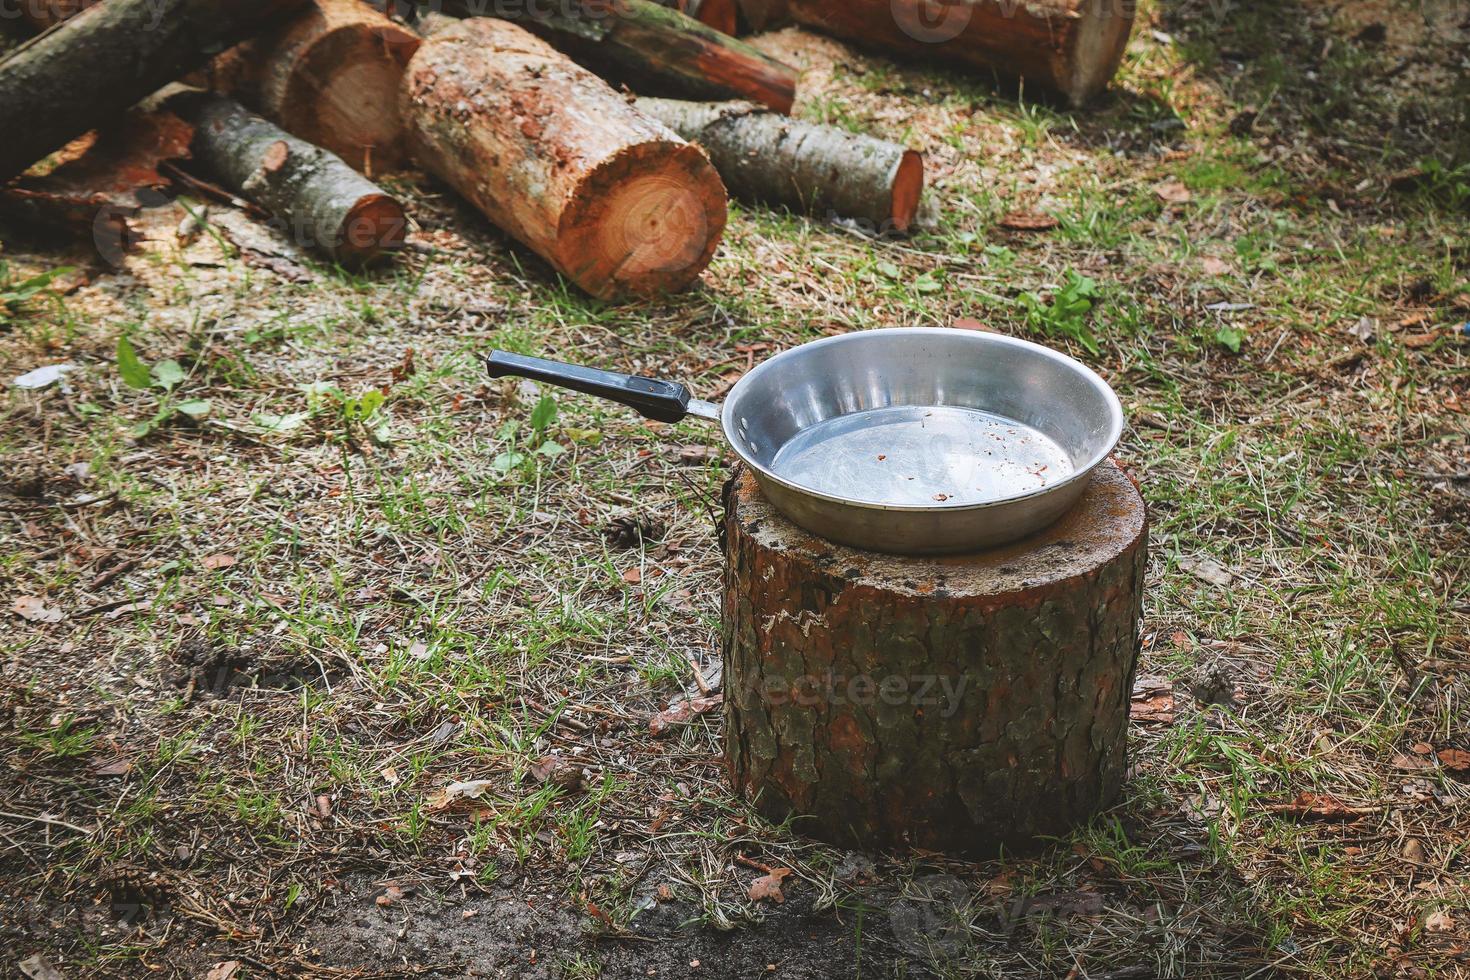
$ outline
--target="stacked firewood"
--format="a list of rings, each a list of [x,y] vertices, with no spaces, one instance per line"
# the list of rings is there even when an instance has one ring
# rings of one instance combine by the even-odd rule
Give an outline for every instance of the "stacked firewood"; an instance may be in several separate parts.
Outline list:
[[[906,232],[914,219],[923,183],[921,156],[892,142],[790,119],[798,72],[732,35],[794,21],[880,48],[942,57],[1042,84],[1078,105],[1104,87],[1117,65],[1130,21],[1104,0],[676,0],[566,0],[559,4],[492,4],[485,0],[442,0],[443,14],[422,14],[401,3],[391,16],[364,0],[163,0],[21,0],[21,12],[40,32],[0,61],[0,210],[97,227],[98,173],[115,162],[113,185],[139,182],[217,188],[288,225],[295,237],[343,263],[364,262],[403,243],[409,222],[400,202],[373,182],[376,175],[414,164],[434,174],[576,285],[598,298],[649,295],[686,288],[707,267],[725,226],[727,197],[866,221],[880,231]],[[66,146],[60,166],[27,170]],[[77,155],[74,141],[91,131],[91,148]]]

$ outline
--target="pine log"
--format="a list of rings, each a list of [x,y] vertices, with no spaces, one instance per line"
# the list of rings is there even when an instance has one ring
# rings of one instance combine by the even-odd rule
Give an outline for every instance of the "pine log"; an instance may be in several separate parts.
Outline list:
[[[789,114],[795,95],[797,71],[754,47],[651,0],[568,0],[564,3],[495,4],[487,0],[445,0],[445,12],[472,15],[483,13],[512,20],[531,30],[611,80],[627,85],[641,94],[715,100],[748,99]]]
[[[400,168],[408,159],[397,101],[404,71],[421,38],[360,0],[313,0],[308,8],[255,48],[260,62],[258,104],[261,113],[291,133],[336,154],[357,169],[369,174]]]
[[[1147,535],[1144,504],[1132,482],[1112,463],[1100,467],[1081,502],[1056,525],[1014,546],[968,555],[925,559],[879,555],[831,544],[797,528],[768,505],[747,473],[727,491],[723,630],[726,762],[733,788],[771,821],[791,819],[796,830],[849,848],[914,847],[980,856],[1034,847],[1042,838],[1062,834],[1116,800],[1124,779],[1131,687],[1137,659]]]
[[[641,113],[599,79],[517,25],[491,18],[472,18],[431,34],[410,62],[405,80],[402,112],[415,158],[478,207],[491,221],[536,252],[578,286],[597,297],[653,294],[683,289],[696,279],[711,259],[726,222],[726,191],[703,152]]]
[[[736,0],[656,0],[660,5],[678,10],[688,16],[718,31],[732,36],[736,35],[738,28],[738,8]]]
[[[214,171],[227,186],[266,209],[284,226],[283,232],[299,245],[317,248],[343,264],[359,264],[403,243],[407,228],[406,215],[398,202],[335,155],[295,137],[229,99],[200,94],[175,98],[167,104],[195,125],[194,156]]]
[[[636,107],[705,149],[733,197],[746,201],[778,205],[806,213],[826,213],[867,222],[874,232],[907,232],[913,221],[923,184],[922,155],[900,145],[829,126],[797,121],[749,103],[700,103],[640,97]]]
[[[77,136],[119,116],[124,110],[170,81],[203,64],[221,45],[236,41],[270,19],[301,4],[302,0],[107,0],[21,44],[0,63],[0,179],[11,177]]]
[[[789,12],[799,24],[867,46],[926,59],[939,59],[971,65],[1059,93],[1074,106],[1081,106],[1104,89],[1117,69],[1129,36],[1136,4],[1128,0],[862,0],[788,0]]]

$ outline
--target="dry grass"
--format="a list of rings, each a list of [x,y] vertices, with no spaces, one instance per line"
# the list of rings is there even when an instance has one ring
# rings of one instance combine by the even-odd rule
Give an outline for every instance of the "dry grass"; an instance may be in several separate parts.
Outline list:
[[[1466,341],[1465,32],[1426,32],[1414,13],[1379,3],[1248,5],[1215,23],[1210,3],[1153,2],[1132,44],[1119,91],[1091,115],[1068,115],[950,73],[895,65],[795,31],[762,41],[808,66],[804,115],[901,138],[927,151],[933,188],[925,231],[910,241],[871,240],[857,228],[742,210],[700,289],[661,303],[604,307],[579,298],[432,183],[403,179],[422,230],[399,262],[365,277],[308,265],[300,282],[226,254],[212,233],[179,243],[175,208],[154,214],[151,242],[120,269],[98,269],[60,301],[0,306],[0,375],[70,360],[70,389],[3,395],[0,597],[37,596],[67,616],[54,624],[11,619],[0,670],[0,908],[7,962],[42,952],[69,975],[203,974],[211,962],[241,960],[247,973],[624,975],[758,972],[770,961],[780,975],[1361,976],[1470,974],[1470,791],[1446,750],[1470,750]],[[708,508],[724,473],[708,428],[644,424],[585,398],[559,397],[553,422],[529,424],[541,394],[480,380],[473,354],[491,345],[684,378],[710,398],[766,353],[828,331],[963,317],[1065,346],[1106,372],[1134,423],[1120,453],[1145,486],[1155,522],[1142,671],[1174,690],[1174,719],[1137,724],[1126,800],[1042,856],[969,865],[928,855],[843,855],[757,821],[722,787],[716,712],[660,741],[646,720],[715,665],[720,561]],[[148,364],[173,358],[186,374],[173,388],[129,389],[114,364],[124,334]],[[794,869],[787,906],[752,905],[744,856]],[[73,257],[8,241],[1,289]],[[663,535],[627,550],[608,544],[602,529],[628,514],[653,518]],[[1071,319],[1047,301],[1085,276],[1097,285],[1090,315]],[[1011,211],[1053,213],[1060,227],[1037,235],[998,227]],[[177,413],[180,401],[209,399],[202,421]],[[445,798],[458,780],[484,780],[476,796]]]

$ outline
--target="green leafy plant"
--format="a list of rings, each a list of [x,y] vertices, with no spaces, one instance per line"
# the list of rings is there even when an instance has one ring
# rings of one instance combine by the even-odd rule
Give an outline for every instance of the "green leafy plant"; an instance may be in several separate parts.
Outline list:
[[[1059,334],[1080,343],[1090,353],[1095,355],[1100,352],[1099,343],[1087,321],[1099,294],[1098,284],[1089,277],[1068,270],[1065,283],[1053,294],[1050,303],[1032,291],[1022,295],[1019,301],[1026,313],[1028,325],[1050,334]]]
[[[1239,353],[1247,333],[1241,328],[1228,324],[1219,327],[1215,334],[1215,341],[1233,353]]]
[[[0,327],[7,326],[30,312],[38,301],[49,300],[59,308],[63,306],[61,294],[50,288],[52,281],[74,270],[72,266],[62,266],[22,279],[16,279],[8,262],[0,262]]]
[[[541,396],[532,412],[530,418],[531,434],[522,446],[515,445],[497,455],[491,463],[493,469],[503,474],[523,465],[534,455],[546,458],[553,458],[565,452],[565,448],[549,437],[549,430],[558,417],[558,405],[554,397],[550,394]],[[502,438],[514,441],[518,430],[518,423],[510,422],[498,433]]]
[[[175,389],[187,379],[187,373],[175,359],[165,359],[148,366],[140,359],[127,337],[118,337],[116,363],[118,373],[125,384],[136,390],[158,392],[156,411],[151,419],[137,423],[128,430],[133,438],[144,438],[161,425],[180,417],[196,420],[206,417],[211,409],[210,399],[175,397]]]

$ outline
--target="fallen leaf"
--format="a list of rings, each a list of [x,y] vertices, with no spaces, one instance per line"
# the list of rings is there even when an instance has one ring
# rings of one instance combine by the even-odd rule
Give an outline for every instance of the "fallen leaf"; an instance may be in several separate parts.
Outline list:
[[[433,797],[428,800],[425,805],[428,810],[436,812],[447,809],[460,800],[479,799],[491,786],[491,780],[453,781]]]
[[[131,761],[124,757],[119,756],[102,762],[93,767],[93,774],[101,776],[121,776],[129,772],[132,766]]]
[[[1412,349],[1420,349],[1431,345],[1439,339],[1441,335],[1436,331],[1412,335],[1401,337],[1401,343],[1405,346]]]
[[[1424,925],[1426,931],[1439,933],[1452,931],[1456,925],[1454,919],[1445,910],[1439,910],[1427,916]]]
[[[31,980],[64,980],[62,974],[54,967],[39,953],[24,960],[19,961],[17,965],[21,972]]]
[[[151,599],[146,601],[125,603],[110,610],[104,615],[107,620],[114,620],[133,612],[145,612],[152,608]]]
[[[981,332],[997,332],[993,327],[976,319],[968,317],[958,317],[952,323],[952,327],[956,328]]]
[[[670,705],[667,709],[656,714],[650,719],[649,726],[650,733],[656,737],[666,735],[673,726],[685,724],[723,704],[723,694],[715,694],[707,697],[691,698],[681,698]]]
[[[750,886],[748,894],[751,901],[756,902],[768,900],[779,904],[784,902],[785,898],[782,888],[783,880],[792,873],[790,869],[777,867],[772,867],[769,873],[755,879]]]
[[[577,789],[582,785],[585,775],[581,766],[563,756],[548,755],[540,758],[529,767],[529,774],[539,783],[549,783],[568,789]]]
[[[1153,677],[1142,677],[1135,682],[1130,705],[1130,717],[1133,721],[1143,723],[1154,723],[1168,725],[1174,722],[1176,709],[1172,682],[1165,678]]]
[[[1188,188],[1182,183],[1177,181],[1166,181],[1154,186],[1154,193],[1162,202],[1170,204],[1183,204],[1192,201],[1192,195]]]
[[[1452,749],[1440,749],[1436,754],[1440,765],[1448,772],[1458,775],[1470,775],[1470,751],[1450,748]]]
[[[380,771],[380,776],[391,785],[395,785],[400,782],[400,778],[395,769],[391,767],[386,767]]]
[[[1404,858],[1409,861],[1416,864],[1424,864],[1427,859],[1426,851],[1421,841],[1414,838],[1410,838],[1405,841],[1402,852]]]
[[[629,584],[640,584],[642,577],[641,570],[635,567],[625,571],[622,575],[623,580]]]
[[[27,595],[16,598],[11,605],[12,612],[29,621],[51,623],[58,622],[65,618],[65,613],[59,609],[46,607],[44,601],[41,597]]]
[[[1043,213],[1024,211],[1012,211],[1003,216],[999,223],[1000,227],[1008,230],[1021,231],[1045,231],[1053,229],[1059,226],[1060,222],[1057,218]]]
[[[584,897],[586,910],[590,916],[609,927],[613,927],[616,925],[610,915],[603,910],[594,902]]]
[[[241,967],[241,962],[237,960],[230,960],[216,963],[208,970],[205,976],[205,980],[232,980]]]
[[[1373,808],[1355,807],[1346,805],[1330,795],[1307,792],[1301,792],[1290,803],[1274,805],[1268,808],[1271,812],[1301,820],[1317,822],[1351,822],[1376,812]]]
[[[1421,756],[1412,755],[1403,753],[1395,753],[1392,759],[1392,765],[1397,768],[1414,770],[1431,768],[1433,764]]]
[[[200,566],[206,569],[213,570],[227,568],[236,564],[237,559],[233,555],[221,553],[219,554],[211,554],[200,559]]]
[[[1234,578],[1234,574],[1224,566],[1214,559],[1208,556],[1202,556],[1197,558],[1179,558],[1177,564],[1180,569],[1193,575],[1206,583],[1221,587],[1228,586]]]
[[[377,906],[386,908],[393,905],[412,895],[413,890],[403,888],[395,884],[388,884],[384,889],[375,899]]]
[[[1234,267],[1228,262],[1212,256],[1207,256],[1201,259],[1201,269],[1206,275],[1215,276],[1224,276],[1234,273]]]

